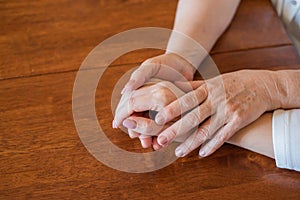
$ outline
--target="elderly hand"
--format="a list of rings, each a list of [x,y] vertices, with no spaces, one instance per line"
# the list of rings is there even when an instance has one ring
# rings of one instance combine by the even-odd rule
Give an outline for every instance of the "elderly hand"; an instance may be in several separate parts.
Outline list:
[[[235,72],[224,74],[206,81],[196,81],[191,83],[195,89],[168,105],[157,114],[155,120],[158,125],[162,125],[185,112],[190,111],[174,124],[163,131],[158,137],[158,143],[164,147],[175,138],[187,132],[197,126],[199,128],[191,135],[176,149],[175,154],[179,157],[183,157],[196,148],[202,145],[199,155],[203,157],[207,156],[215,151],[237,131],[255,120],[266,111],[280,107],[280,101],[276,98],[281,91],[277,84],[277,79],[276,72],[266,71],[243,70]],[[189,83],[178,83],[183,90]]]
[[[176,81],[180,80],[184,81],[188,80],[189,81],[193,80],[193,76],[196,69],[187,61],[181,57],[177,55],[172,53],[167,53],[169,54],[164,54],[148,59],[142,63],[140,67],[132,73],[130,79],[123,89],[121,93],[123,94],[127,91],[132,91],[139,88],[152,78],[157,78],[168,81]]]
[[[128,130],[129,136],[132,138],[139,137],[144,148],[149,148],[153,142],[153,148],[156,149],[160,148],[157,142],[156,137],[152,139],[152,136],[156,136],[164,129],[170,125],[170,124],[163,125],[159,126],[154,121],[149,118],[142,116],[141,113],[149,110],[154,111],[160,111],[164,107],[173,101],[185,94],[182,90],[178,89],[175,85],[170,82],[157,80],[151,79],[157,83],[148,83],[142,87],[137,90],[130,92],[125,92],[122,97],[116,109],[114,122],[117,122],[117,124],[123,124]],[[117,128],[116,124],[112,124],[114,128]]]

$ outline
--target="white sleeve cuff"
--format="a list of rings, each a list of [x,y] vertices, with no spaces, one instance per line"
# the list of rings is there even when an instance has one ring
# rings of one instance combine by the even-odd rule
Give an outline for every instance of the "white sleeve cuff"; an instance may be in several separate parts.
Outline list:
[[[272,133],[274,152],[276,162],[276,166],[280,168],[285,168],[300,171],[300,109],[296,109],[292,110],[277,110],[273,113],[272,126]]]

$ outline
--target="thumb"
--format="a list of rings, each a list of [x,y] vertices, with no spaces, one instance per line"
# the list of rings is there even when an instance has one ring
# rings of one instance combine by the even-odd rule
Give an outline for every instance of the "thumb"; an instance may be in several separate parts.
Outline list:
[[[130,92],[137,89],[142,86],[151,78],[155,76],[158,72],[160,68],[160,64],[156,63],[145,62],[133,72],[129,80],[121,92],[121,94],[124,94],[126,92]]]

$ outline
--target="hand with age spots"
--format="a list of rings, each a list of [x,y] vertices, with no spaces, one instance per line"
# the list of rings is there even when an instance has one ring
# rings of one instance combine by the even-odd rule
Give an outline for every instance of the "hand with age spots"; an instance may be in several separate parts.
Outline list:
[[[190,83],[194,89],[177,100],[171,103],[157,113],[155,120],[158,125],[162,125],[166,123],[185,112],[188,112],[182,118],[161,132],[158,137],[158,144],[162,146],[166,146],[176,138],[188,132],[193,128],[198,129],[192,134],[176,149],[175,154],[179,157],[183,157],[202,144],[199,155],[203,157],[210,155],[215,151],[237,131],[259,118],[264,112],[281,107],[278,94],[282,91],[277,82],[278,76],[276,72],[263,70],[243,70],[235,72],[224,74],[206,81],[195,81]],[[184,90],[189,84],[188,82],[176,84]]]

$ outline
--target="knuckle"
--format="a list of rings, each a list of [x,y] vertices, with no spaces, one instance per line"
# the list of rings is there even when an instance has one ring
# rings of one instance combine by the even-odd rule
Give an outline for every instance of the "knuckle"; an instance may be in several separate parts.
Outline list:
[[[198,110],[199,114],[200,117],[200,113],[206,116],[208,116],[212,114],[212,109],[210,104],[208,103],[204,103],[206,104],[202,104],[202,106],[200,106]]]
[[[133,91],[128,100],[128,104],[129,110],[133,110],[135,106],[135,99],[133,95]]]
[[[161,103],[156,103],[152,102],[152,104],[150,108],[150,110],[154,111],[158,111],[157,112],[162,109],[162,107]]]
[[[203,90],[202,91],[203,93],[202,94],[207,97],[209,95],[207,86],[205,85],[203,85]]]
[[[228,119],[232,119],[233,120],[237,123],[241,123],[244,119],[245,117],[245,110],[241,107],[242,105],[238,103],[234,103],[233,101],[229,101],[228,103],[227,101],[225,108],[226,116]]]
[[[137,129],[142,133],[149,133],[150,131],[150,134],[153,130],[152,125],[151,127],[149,121],[145,120],[138,120],[137,122],[137,126],[136,130]]]
[[[244,112],[240,110],[237,110],[234,114],[234,116],[233,117],[236,124],[236,125],[241,124],[244,120]]]
[[[154,89],[153,95],[152,97],[156,100],[154,101],[162,106],[165,106],[171,102],[173,100],[174,100],[173,96],[171,91],[166,87],[159,86],[157,85]]]
[[[168,106],[162,110],[162,113],[166,113],[167,116],[169,116],[169,118],[175,117],[179,114],[177,108],[177,107],[172,106]]]
[[[205,140],[209,139],[210,136],[209,131],[207,127],[201,127],[201,129],[200,127],[196,133],[196,139],[199,140]]]
[[[165,88],[161,88],[155,91],[157,92],[154,92],[154,98],[156,98],[158,102],[162,102],[160,103],[165,104],[167,102],[168,96],[168,92]]]
[[[166,137],[170,139],[168,140],[170,140],[174,139],[177,135],[177,131],[172,127],[170,127],[168,131],[168,136]]]
[[[203,99],[207,98],[208,94],[206,86],[202,86],[204,87],[200,87],[196,90],[195,91],[197,100],[200,101],[198,100]]]
[[[227,139],[227,135],[228,134],[224,133],[222,134],[221,134],[216,138],[215,145],[218,145],[224,143]]]
[[[184,96],[181,98],[180,99],[180,106],[182,106],[183,110],[187,110],[185,109],[198,104],[198,102],[195,92],[192,92],[188,94],[189,95]]]
[[[191,125],[193,127],[197,126],[200,122],[201,120],[201,118],[198,112],[193,111],[186,115],[186,119],[185,117],[187,123]]]
[[[231,115],[236,112],[236,108],[235,104],[231,101],[228,101],[226,104],[225,108],[226,114],[227,112],[230,116]]]

